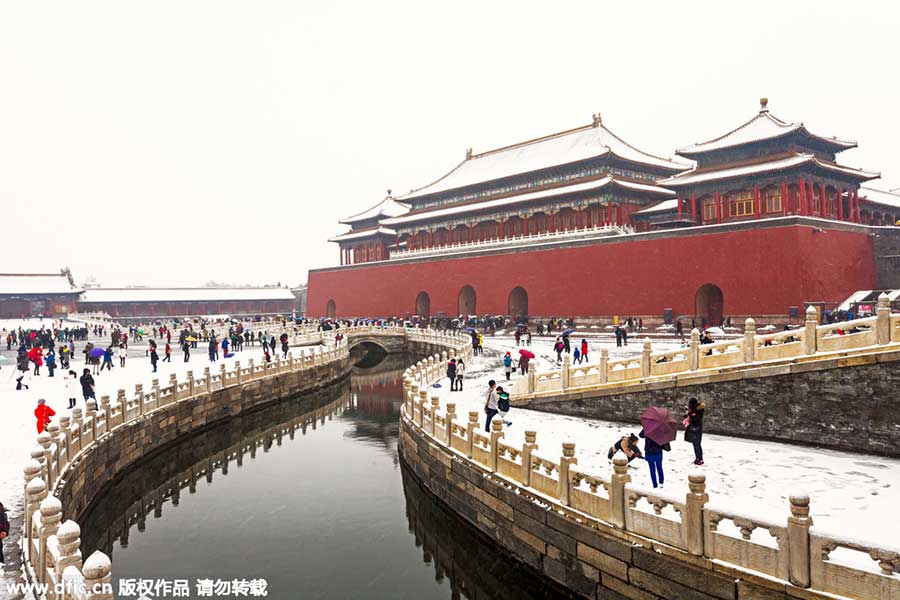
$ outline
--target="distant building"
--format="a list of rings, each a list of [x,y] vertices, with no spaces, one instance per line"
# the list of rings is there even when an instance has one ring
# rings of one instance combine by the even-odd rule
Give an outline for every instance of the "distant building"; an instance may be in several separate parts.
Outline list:
[[[295,297],[294,312],[296,316],[305,316],[307,301],[307,284],[303,284],[291,289],[291,291]]]
[[[82,290],[71,283],[66,275],[62,273],[53,274],[0,274],[0,318],[17,318],[39,316],[59,318],[76,311],[76,303]]]
[[[86,288],[78,304],[80,310],[87,312],[94,311],[105,312],[116,318],[126,319],[137,318],[147,319],[212,315],[246,316],[269,315],[290,315],[294,310],[295,297],[290,289],[279,287],[242,287],[162,288],[135,287],[131,288]]]

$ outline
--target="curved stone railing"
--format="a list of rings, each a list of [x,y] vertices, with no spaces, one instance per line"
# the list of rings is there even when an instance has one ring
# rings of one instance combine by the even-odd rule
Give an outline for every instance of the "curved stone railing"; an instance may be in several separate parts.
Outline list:
[[[23,536],[25,575],[34,582],[49,585],[48,598],[56,597],[51,593],[55,586],[65,584],[69,598],[80,600],[104,600],[112,598],[110,559],[101,552],[96,552],[82,562],[79,525],[73,519],[63,520],[64,505],[55,495],[73,465],[84,462],[93,449],[117,433],[145,419],[151,419],[182,402],[195,402],[204,395],[243,386],[286,374],[299,374],[348,360],[349,342],[355,337],[403,337],[406,341],[424,344],[429,348],[466,346],[469,342],[459,334],[391,326],[364,325],[339,329],[345,337],[338,343],[320,336],[319,340],[332,342],[327,345],[302,349],[297,357],[291,351],[284,361],[277,352],[272,362],[257,364],[251,358],[245,367],[237,360],[229,371],[223,363],[215,372],[206,367],[201,377],[195,377],[192,371],[188,371],[186,380],[180,382],[174,373],[164,386],[156,378],[147,392],[138,383],[131,397],[121,388],[114,400],[104,394],[98,402],[89,399],[86,411],[75,407],[70,415],[61,416],[58,424],[51,424],[37,439],[38,444],[24,469],[25,497]],[[137,446],[133,452],[115,464],[115,470],[121,471],[140,459],[144,452]]]
[[[780,519],[747,515],[710,502],[703,473],[690,474],[686,495],[633,485],[624,456],[616,455],[610,475],[591,474],[578,469],[574,443],[563,443],[561,457],[554,459],[538,453],[537,432],[526,430],[524,444],[515,446],[505,441],[502,421],[494,418],[490,434],[481,433],[480,412],[469,412],[465,421],[457,421],[456,405],[448,402],[441,412],[439,397],[428,398],[428,387],[443,375],[434,361],[421,362],[405,372],[400,453],[424,482],[460,514],[523,560],[555,579],[563,569],[560,549],[564,547],[579,574],[603,572],[595,580],[653,590],[647,574],[659,553],[675,562],[675,569],[660,568],[666,578],[678,580],[677,572],[689,572],[699,565],[709,579],[726,564],[724,586],[733,585],[728,597],[822,597],[815,591],[867,600],[888,600],[900,597],[900,547],[892,548],[814,530],[808,495],[790,496],[788,517]],[[851,562],[829,558],[836,548],[857,553]],[[654,551],[650,557],[631,548],[635,545]],[[559,581],[567,586],[572,582],[567,575]]]
[[[543,371],[530,370],[527,377],[518,380],[512,390],[512,396],[519,398],[603,389],[611,385],[621,386],[646,383],[657,377],[672,379],[696,377],[717,369],[757,366],[761,363],[774,364],[781,362],[827,358],[837,353],[871,350],[896,350],[900,340],[900,314],[891,314],[890,301],[885,293],[878,298],[877,316],[825,325],[817,325],[818,313],[812,305],[807,309],[805,326],[798,329],[758,335],[753,319],[746,319],[744,337],[700,345],[700,332],[694,328],[687,347],[655,354],[649,340],[643,342],[641,356],[610,361],[608,349],[601,349],[599,363],[572,365],[569,354],[564,354],[561,368]]]

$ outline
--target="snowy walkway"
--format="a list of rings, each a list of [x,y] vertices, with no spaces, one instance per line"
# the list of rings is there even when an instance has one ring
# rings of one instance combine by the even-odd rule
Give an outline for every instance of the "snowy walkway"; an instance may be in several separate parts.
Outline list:
[[[900,460],[777,443],[706,434],[703,440],[707,489],[712,502],[754,515],[782,519],[789,515],[787,496],[798,490],[805,490],[812,498],[812,513],[817,527],[893,546],[900,537],[900,524],[892,516],[900,498]],[[640,431],[639,426],[544,413],[514,408],[506,418],[512,422],[504,438],[515,446],[524,442],[524,430],[537,430],[540,456],[558,461],[562,442],[575,441],[579,470],[606,476],[613,470],[607,457],[607,449],[625,433]],[[454,401],[461,419],[467,419],[467,411],[478,410],[482,424],[487,380],[494,379],[502,386],[505,382],[501,359],[503,352],[508,351],[517,359],[518,353],[512,337],[484,337],[485,352],[466,368],[464,393],[450,393],[447,379],[442,380],[440,388],[430,388],[429,395],[439,395],[442,403]],[[692,447],[679,436],[664,460],[667,493],[687,493],[687,474],[694,469]],[[627,348],[616,348],[614,342],[589,339],[592,363],[599,361],[599,348],[608,347],[611,359],[639,354],[641,346],[635,339]],[[545,369],[555,362],[551,338],[534,338],[532,350],[538,355],[538,368]],[[643,461],[637,460],[631,473],[634,482],[650,487],[649,474]],[[665,343],[654,342],[654,347],[665,348]]]

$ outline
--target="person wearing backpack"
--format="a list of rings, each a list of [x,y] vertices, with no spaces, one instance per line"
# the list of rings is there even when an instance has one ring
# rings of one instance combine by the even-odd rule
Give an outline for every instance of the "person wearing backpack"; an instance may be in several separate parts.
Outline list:
[[[502,420],[504,426],[510,426],[513,422],[504,420],[510,409],[509,395],[502,387],[498,386],[496,390],[498,398],[497,406],[498,408],[498,415]]]
[[[509,351],[504,356],[502,360],[503,363],[506,380],[509,381],[511,376],[512,368],[512,359]]]
[[[10,526],[4,505],[0,502],[0,564],[5,564],[5,561],[3,553],[3,540],[9,535]]]
[[[498,397],[496,389],[496,383],[493,379],[488,382],[489,389],[486,398],[484,409],[486,416],[485,430],[489,432],[492,419],[498,414]]]

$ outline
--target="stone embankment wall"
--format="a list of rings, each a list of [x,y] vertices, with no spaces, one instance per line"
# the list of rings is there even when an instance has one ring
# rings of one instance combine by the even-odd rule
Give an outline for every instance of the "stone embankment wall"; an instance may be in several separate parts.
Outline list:
[[[649,406],[663,406],[681,413],[691,397],[696,397],[708,405],[703,425],[706,432],[807,444],[856,452],[861,451],[890,456],[900,456],[900,430],[897,426],[896,395],[900,385],[900,351],[713,374],[690,382],[662,382],[633,387],[626,391],[611,389],[532,399],[522,405],[534,410],[629,423],[639,423],[641,413]]]

